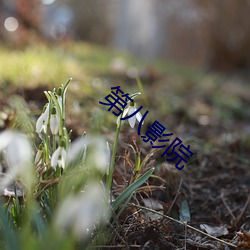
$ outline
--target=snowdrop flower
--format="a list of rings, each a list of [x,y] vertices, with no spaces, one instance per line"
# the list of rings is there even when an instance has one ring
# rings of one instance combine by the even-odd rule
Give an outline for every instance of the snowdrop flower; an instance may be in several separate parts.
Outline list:
[[[60,124],[59,117],[58,113],[55,107],[53,107],[52,110],[50,118],[50,129],[52,134],[55,135],[58,133]]]
[[[63,144],[59,145],[57,149],[56,149],[52,155],[51,160],[51,165],[55,170],[56,166],[58,166],[63,169],[64,169],[66,164],[67,158],[67,153],[65,149]]]
[[[106,172],[109,166],[110,162],[110,154],[111,156],[110,150],[107,145],[107,143],[102,137],[85,135],[84,137],[80,138],[79,138],[72,143],[69,149],[68,157],[68,161],[70,164],[80,157],[81,157],[82,162],[83,161],[87,160],[88,164],[85,165],[92,166],[93,166],[100,171],[104,173]],[[84,153],[88,147],[88,153],[87,155]]]
[[[41,115],[38,119],[36,125],[36,132],[39,133],[43,131],[45,134],[47,131],[47,127],[49,116],[49,104],[47,104],[44,109],[42,114]]]
[[[136,106],[134,102],[130,102],[130,104],[123,112],[122,118],[123,118],[127,115],[129,116],[135,112],[137,111]],[[137,112],[135,115],[130,118],[128,118],[130,126],[133,128],[134,128],[136,121],[137,119],[139,123],[140,122],[142,118],[142,116],[140,112]],[[120,119],[120,117],[118,117],[117,122],[118,124],[118,119]]]
[[[91,163],[87,165],[94,165],[96,169],[97,169],[103,173],[107,172],[110,162],[110,156],[111,154],[106,142],[103,138],[99,137],[95,137],[93,138],[92,139],[92,143],[91,143],[93,146],[88,157],[89,163]]]
[[[60,87],[57,92],[57,100],[61,110],[62,112],[62,88]]]
[[[38,166],[41,162],[42,157],[43,153],[43,147],[42,143],[40,144],[35,157],[35,164],[38,164]]]
[[[68,196],[63,202],[57,212],[55,219],[55,227],[62,232],[67,233],[72,233],[77,239],[81,240],[85,240],[90,237],[96,225],[101,223],[105,223],[108,219],[109,210],[108,205],[104,198],[105,197],[105,193],[101,184],[97,182],[92,182],[94,183],[89,184],[81,194]]]
[[[32,163],[32,155],[33,157],[32,148],[30,142],[26,136],[20,133],[15,132],[7,130],[0,134],[0,152],[2,152],[4,158],[7,164],[8,169],[6,174],[3,180],[1,178],[1,186],[0,188],[5,187],[17,177],[21,177],[24,181],[27,186],[30,186],[33,180]]]

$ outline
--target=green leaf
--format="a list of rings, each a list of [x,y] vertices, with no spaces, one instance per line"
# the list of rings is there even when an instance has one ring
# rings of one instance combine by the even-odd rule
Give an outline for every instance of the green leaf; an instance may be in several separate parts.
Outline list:
[[[140,170],[142,166],[141,163],[140,153],[138,153],[136,161],[136,166],[135,171],[138,173]]]
[[[11,226],[9,222],[7,213],[3,212],[2,208],[0,208],[0,228],[2,229],[6,245],[6,249],[9,250],[21,250],[21,248],[18,236],[16,232],[14,230],[13,226]]]
[[[114,202],[113,201],[112,207],[114,211],[121,205],[123,201],[127,199],[132,193],[144,183],[145,183],[154,171],[154,168],[149,169],[144,175],[139,178],[132,184],[122,192]]]
[[[112,224],[113,225],[114,225],[120,216],[122,212],[123,212],[131,198],[132,198],[133,194],[134,193],[131,193],[123,205],[120,209],[113,221]]]
[[[179,213],[180,211],[180,221],[183,222],[190,222],[191,219],[189,206],[187,200],[183,200],[181,203],[181,207]]]
[[[69,84],[72,80],[72,79],[71,77],[63,87],[62,93],[63,97],[65,95]]]
[[[136,92],[136,93],[131,94],[128,96],[132,99],[134,99],[138,96],[142,94],[140,92]]]
[[[33,219],[34,223],[36,226],[37,231],[39,236],[42,237],[40,236],[44,236],[45,230],[45,224],[41,214],[39,212],[35,211],[34,210]]]

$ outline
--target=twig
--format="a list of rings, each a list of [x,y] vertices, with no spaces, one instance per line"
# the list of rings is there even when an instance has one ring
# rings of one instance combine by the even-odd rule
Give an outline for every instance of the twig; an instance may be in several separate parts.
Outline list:
[[[221,196],[222,201],[224,205],[233,219],[234,222],[236,219],[232,211],[229,206],[228,206],[224,197],[224,192],[222,191],[220,196]]]
[[[181,178],[178,189],[174,198],[174,199],[171,204],[166,214],[169,215],[170,211],[171,211],[174,204],[175,203],[179,193],[180,193],[180,191],[182,184],[182,180]]]
[[[53,186],[53,184],[58,183],[59,183],[60,178],[57,178],[53,180],[50,180],[50,182],[46,184],[46,183],[42,183],[45,184],[45,186],[38,192],[33,196],[36,198],[38,198],[42,193],[43,192],[47,189]],[[41,183],[40,182],[38,188],[40,185],[41,184],[43,184]]]
[[[132,203],[128,204],[128,205],[136,207],[142,209],[144,209],[151,212],[159,215],[164,217],[168,219],[184,226],[185,226],[185,222],[182,222],[172,218],[172,217],[165,215],[152,209],[139,205],[138,205]],[[220,242],[234,248],[237,248],[237,246],[228,242],[225,241],[217,238],[206,233],[202,231],[187,224],[186,223],[186,227],[187,227],[204,235],[210,238]]]
[[[113,249],[118,248],[123,248],[128,246],[124,245],[119,245],[111,246],[101,245],[97,245],[95,246],[91,246],[88,248],[93,249],[99,248],[97,249],[102,248],[115,248]],[[129,245],[129,247],[137,248],[141,248],[143,246],[139,245]]]
[[[184,222],[185,230],[185,238],[184,245],[185,249],[184,247],[185,250],[187,249],[187,243],[186,245],[187,241],[187,222]]]
[[[244,207],[241,212],[239,216],[237,216],[237,219],[236,217],[234,221],[233,221],[235,226],[238,224],[246,211],[246,209],[247,209],[250,202],[250,194],[249,194],[246,202]]]

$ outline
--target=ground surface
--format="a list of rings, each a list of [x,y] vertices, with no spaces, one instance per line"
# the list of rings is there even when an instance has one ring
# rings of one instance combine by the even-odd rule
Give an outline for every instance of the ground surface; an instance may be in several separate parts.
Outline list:
[[[250,84],[248,80],[237,75],[223,75],[160,63],[132,61],[127,55],[120,56],[98,49],[100,53],[86,45],[77,45],[70,50],[70,46],[66,46],[42,53],[50,53],[56,61],[59,56],[63,61],[58,65],[65,69],[62,76],[74,77],[68,92],[68,126],[74,130],[74,138],[84,132],[91,133],[97,126],[104,137],[112,143],[114,138],[116,117],[107,112],[107,108],[98,104],[110,92],[110,88],[119,85],[124,92],[132,94],[140,88],[133,77],[134,72],[138,71],[143,84],[142,94],[137,100],[137,106],[143,105],[142,113],[149,111],[143,126],[143,133],[156,120],[166,127],[166,131],[174,133],[173,140],[177,135],[185,145],[190,145],[194,154],[182,170],[178,170],[161,156],[162,151],[153,153],[142,172],[151,166],[155,167],[155,177],[150,179],[148,185],[140,189],[130,202],[148,207],[180,220],[190,218],[188,224],[198,229],[206,227],[208,233],[235,245],[239,243],[236,232],[250,229],[250,157]],[[131,205],[123,213],[118,221],[114,236],[108,245],[122,249],[156,249],[234,249],[229,246],[212,239],[161,216]],[[25,80],[19,84],[19,77],[23,70],[2,74],[0,104],[2,109],[9,106],[10,95],[17,93],[24,97],[35,116],[45,103],[43,90],[51,89],[59,72],[54,72],[51,78],[39,71],[39,64],[30,59],[33,69],[29,70],[29,62],[25,62],[27,72]],[[114,195],[119,194],[134,175],[135,166],[133,149],[141,154],[142,160],[153,152],[150,145],[144,142],[137,134],[137,126],[132,130],[125,121],[121,130],[115,176]],[[32,58],[30,50],[22,55]],[[102,117],[101,123],[96,122],[95,116]],[[2,128],[9,125],[1,122]]]

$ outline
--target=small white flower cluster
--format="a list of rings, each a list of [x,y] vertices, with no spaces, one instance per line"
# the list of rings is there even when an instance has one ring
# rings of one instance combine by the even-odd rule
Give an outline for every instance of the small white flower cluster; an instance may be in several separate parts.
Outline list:
[[[42,113],[38,119],[36,125],[36,131],[41,139],[42,141],[37,151],[35,158],[35,162],[37,166],[43,168],[45,161],[47,165],[50,159],[50,164],[55,170],[58,165],[58,167],[64,169],[66,164],[67,157],[66,148],[67,141],[69,141],[68,135],[64,126],[65,115],[64,112],[65,101],[64,99],[66,88],[62,86],[57,91],[45,91],[45,94],[49,102],[45,105]],[[51,139],[52,141],[53,146],[50,145]],[[50,138],[52,134],[52,139]],[[51,156],[51,151],[53,153]],[[54,147],[57,145],[57,148]]]
[[[77,140],[71,144],[69,134],[64,126],[65,116],[65,93],[66,89],[63,85],[56,93],[55,89],[53,92],[45,92],[48,102],[45,106],[43,112],[36,122],[36,131],[41,139],[42,141],[36,153],[35,160],[38,170],[37,172],[44,171],[50,166],[57,170],[57,167],[64,170],[66,166],[71,164],[88,146],[92,149],[88,151],[88,157],[85,159],[92,162],[88,165],[96,166],[94,167],[103,173],[106,171],[109,165],[110,155],[106,142],[100,137],[95,137],[85,136]]]
[[[58,134],[60,125],[60,121],[62,113],[62,97],[60,94],[61,90],[59,87],[59,94],[51,93],[55,95],[57,103],[53,105],[52,106],[52,102],[47,103],[45,106],[43,111],[41,115],[38,119],[36,125],[36,131],[38,134],[42,132],[46,134],[47,132],[47,128],[50,127],[51,133],[54,135]]]
[[[36,131],[42,141],[38,148],[35,160],[39,177],[43,178],[43,174],[51,167],[55,170],[55,175],[62,174],[61,169],[64,169],[63,174],[67,174],[67,166],[72,166],[78,171],[73,173],[78,173],[77,180],[69,180],[73,185],[68,184],[64,184],[65,186],[70,185],[70,191],[74,185],[78,185],[79,179],[94,170],[93,178],[88,178],[78,194],[74,193],[67,195],[66,197],[57,208],[54,224],[57,231],[64,233],[71,233],[79,240],[85,240],[89,238],[96,226],[106,222],[106,220],[109,216],[109,209],[107,200],[105,197],[107,194],[100,180],[108,169],[110,162],[110,151],[104,138],[86,135],[77,139],[72,144],[69,135],[69,134],[64,126],[65,116],[64,112],[65,108],[65,92],[63,87],[60,95],[55,92],[45,92],[49,102],[45,106],[42,114],[37,121],[36,126]],[[85,168],[86,174],[77,170],[83,167]]]

